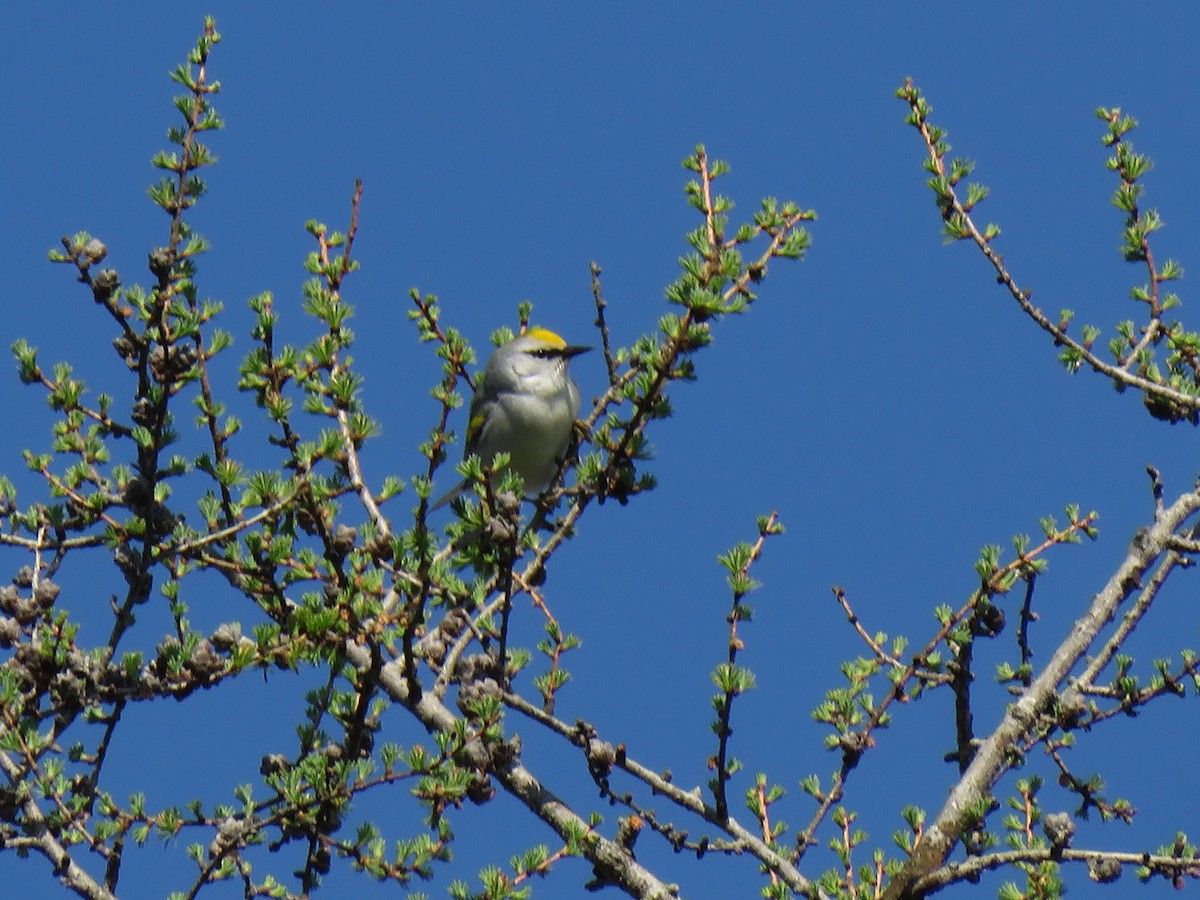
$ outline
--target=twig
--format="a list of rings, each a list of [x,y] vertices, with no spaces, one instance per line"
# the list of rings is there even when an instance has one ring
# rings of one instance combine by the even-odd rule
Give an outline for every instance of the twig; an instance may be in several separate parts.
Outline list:
[[[598,263],[593,260],[590,264],[591,282],[591,288],[596,308],[596,318],[594,322],[600,333],[604,357],[610,386],[615,384],[617,379],[616,362],[611,349],[609,329],[605,317],[605,311],[607,304],[603,297],[600,277],[602,270]]]
[[[844,589],[835,584],[832,589],[836,599],[846,615],[848,620],[876,658],[896,668],[904,668],[904,664],[881,647],[868,633],[850,604]]]
[[[1048,318],[1030,299],[1031,294],[1019,286],[1000,256],[990,245],[990,240],[981,233],[947,177],[944,156],[931,132],[920,94],[910,79],[906,79],[903,97],[909,105],[912,115],[912,123],[922,136],[934,171],[944,184],[938,195],[946,199],[953,214],[997,273],[997,281],[1005,287],[1027,316],[1054,338],[1055,342],[1068,347],[1089,367],[1121,384],[1136,388],[1148,395],[1157,396],[1188,409],[1200,410],[1200,398],[1136,375],[1121,366],[1107,363],[1091,351],[1090,347],[1072,337],[1065,329]]]

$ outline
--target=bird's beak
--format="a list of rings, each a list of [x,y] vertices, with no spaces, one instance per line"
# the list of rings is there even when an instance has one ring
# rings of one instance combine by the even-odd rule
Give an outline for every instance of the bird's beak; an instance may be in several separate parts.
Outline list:
[[[561,352],[563,358],[570,359],[593,349],[591,346],[585,346],[571,345],[564,348]]]

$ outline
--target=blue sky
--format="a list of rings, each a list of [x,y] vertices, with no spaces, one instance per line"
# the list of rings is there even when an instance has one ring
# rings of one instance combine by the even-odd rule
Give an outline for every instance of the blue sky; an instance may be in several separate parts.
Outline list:
[[[1120,228],[1094,107],[1121,106],[1142,122],[1132,141],[1156,160],[1147,195],[1166,220],[1156,253],[1189,264],[1200,235],[1200,181],[1194,176],[1200,92],[1192,73],[1200,14],[1181,4],[1137,13],[1118,3],[966,5],[948,18],[942,7],[716,3],[470,6],[214,4],[124,5],[52,17],[32,3],[7,12],[0,181],[0,262],[9,280],[0,345],[27,336],[46,362],[69,358],[97,389],[122,385],[103,318],[66,270],[44,262],[59,235],[85,229],[104,239],[126,282],[144,279],[144,254],[164,237],[166,218],[144,196],[173,111],[167,71],[182,60],[210,11],[224,37],[211,62],[227,127],[210,141],[220,160],[193,223],[214,245],[200,265],[201,294],[225,302],[236,351],[249,349],[247,297],[271,289],[293,342],[312,333],[299,308],[310,217],[343,227],[355,178],[365,180],[357,272],[348,283],[367,404],[384,429],[364,456],[370,479],[421,470],[417,446],[435,422],[438,363],[407,321],[410,287],[440,295],[444,315],[484,352],[492,329],[515,322],[516,303],[532,299],[535,319],[579,343],[595,341],[588,261],[601,263],[613,337],[624,344],[654,327],[695,215],[683,199],[681,159],[700,141],[733,168],[721,187],[748,217],[765,194],[817,209],[812,252],[802,264],[775,263],[750,313],[719,324],[714,345],[698,358],[699,381],[674,391],[675,417],[652,432],[660,488],[628,505],[590,509],[575,543],[556,558],[547,586],[560,621],[583,638],[559,715],[586,718],[643,762],[699,785],[711,745],[708,671],[723,657],[728,596],[715,555],[754,535],[755,516],[777,509],[789,532],[767,546],[744,657],[760,684],[734,711],[735,754],[788,789],[792,830],[808,821],[799,778],[837,768],[808,713],[839,680],[838,662],[863,651],[832,598],[830,584],[843,584],[868,628],[926,639],[936,604],[959,605],[974,587],[976,554],[1073,502],[1101,513],[1101,541],[1056,553],[1039,589],[1043,662],[1153,511],[1144,466],[1160,467],[1171,497],[1196,477],[1195,431],[1150,420],[1137,397],[1057,366],[1050,343],[1022,316],[972,248],[943,245],[917,139],[892,92],[909,75],[925,90],[957,153],[972,157],[992,194],[979,216],[1004,228],[998,248],[1041,306],[1105,328],[1136,313],[1127,292],[1144,274],[1119,259]],[[286,702],[248,682],[172,708],[143,708],[145,746],[128,747],[116,794],[151,774],[150,806],[184,802],[198,789],[254,780],[262,753],[291,749],[300,693],[281,686]],[[1194,821],[1197,786],[1169,763],[1200,735],[1193,704],[1167,704],[1085,739],[1075,759],[1142,810],[1135,825],[1084,829],[1078,846],[1151,850]],[[887,846],[905,803],[937,811],[954,774],[939,758],[952,744],[949,697],[936,697],[902,713],[855,775],[848,800],[875,843]],[[463,842],[449,875],[473,882],[475,869],[555,837],[503,799],[456,819]],[[646,835],[638,851],[696,898],[752,895],[755,868],[745,860],[680,861]],[[50,445],[44,401],[12,375],[0,387],[10,438],[0,444],[0,471],[21,470],[20,448]],[[1187,574],[1136,638],[1147,659],[1200,643]],[[588,810],[597,804],[575,757],[525,729],[530,768]],[[124,890],[135,899],[186,887],[180,845],[142,852]],[[48,891],[48,867],[0,853],[0,880]],[[242,614],[214,579],[211,598],[193,597],[193,620],[214,625]],[[587,867],[569,862],[535,896],[580,897]],[[603,364],[596,353],[573,365],[585,399],[603,390]],[[367,897],[398,894],[349,877],[333,888]],[[420,738],[398,714],[384,738],[406,743]],[[985,732],[1004,702],[995,690],[976,718]],[[152,647],[165,627],[148,612],[143,639]],[[227,762],[196,761],[195,747],[231,753]],[[262,463],[271,457],[248,438],[243,451]],[[1188,280],[1180,284],[1185,322],[1193,306]],[[1076,897],[1098,892],[1075,873]],[[392,504],[402,520],[412,493]],[[230,355],[222,387],[236,382]]]

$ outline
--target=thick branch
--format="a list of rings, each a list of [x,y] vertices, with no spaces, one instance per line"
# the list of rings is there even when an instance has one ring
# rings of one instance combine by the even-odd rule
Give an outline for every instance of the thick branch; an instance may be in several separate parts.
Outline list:
[[[1140,586],[1141,578],[1173,541],[1177,529],[1200,508],[1200,491],[1183,495],[1157,517],[1153,526],[1137,533],[1123,562],[1096,597],[1038,677],[1008,711],[994,732],[981,744],[971,764],[898,876],[891,881],[882,897],[887,900],[924,896],[915,886],[919,880],[943,865],[963,833],[975,823],[977,809],[1010,765],[1010,750],[1036,726],[1039,714],[1049,706],[1061,684],[1098,637],[1102,629],[1115,618],[1119,605]]]
[[[919,896],[926,896],[949,886],[977,876],[982,872],[1010,867],[1018,863],[1038,864],[1049,861],[1094,863],[1115,862],[1122,866],[1144,866],[1161,873],[1176,871],[1200,878],[1200,862],[1184,859],[1141,852],[1051,848],[1047,847],[996,852],[950,864],[922,878],[914,885],[913,893]]]
[[[566,842],[572,834],[586,833],[590,826],[564,802],[544,786],[516,759],[494,764],[487,757],[483,747],[472,748],[481,755],[481,763],[505,789],[548,825]],[[583,844],[583,855],[595,866],[598,877],[640,900],[676,900],[679,895],[675,888],[662,882],[637,862],[626,848],[593,832]],[[391,699],[409,709],[430,732],[453,732],[457,718],[454,713],[428,690],[416,698],[412,694],[401,664],[397,661],[385,665],[380,674],[380,683]],[[369,649],[349,640],[345,645],[346,658],[361,671],[369,670],[372,663]]]
[[[53,864],[55,873],[63,884],[75,894],[88,900],[116,900],[116,896],[94,879],[88,872],[78,865],[52,831],[34,797],[30,795],[25,798],[22,804],[22,814],[28,836],[26,845],[41,853]],[[6,754],[0,754],[0,766],[20,791],[25,774]]]

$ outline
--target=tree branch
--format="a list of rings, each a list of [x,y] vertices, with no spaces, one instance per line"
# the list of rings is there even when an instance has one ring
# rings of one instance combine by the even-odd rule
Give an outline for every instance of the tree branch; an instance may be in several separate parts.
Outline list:
[[[978,808],[989,801],[991,789],[1011,765],[1010,750],[1037,725],[1039,714],[1049,706],[1068,674],[1094,643],[1103,628],[1115,618],[1119,605],[1138,589],[1142,577],[1169,546],[1176,532],[1200,507],[1200,490],[1182,495],[1159,515],[1152,526],[1137,533],[1123,561],[1029,688],[1011,705],[995,731],[980,745],[972,763],[898,875],[888,885],[882,900],[894,900],[924,896],[916,886],[919,880],[943,865],[965,831],[978,821]]]

